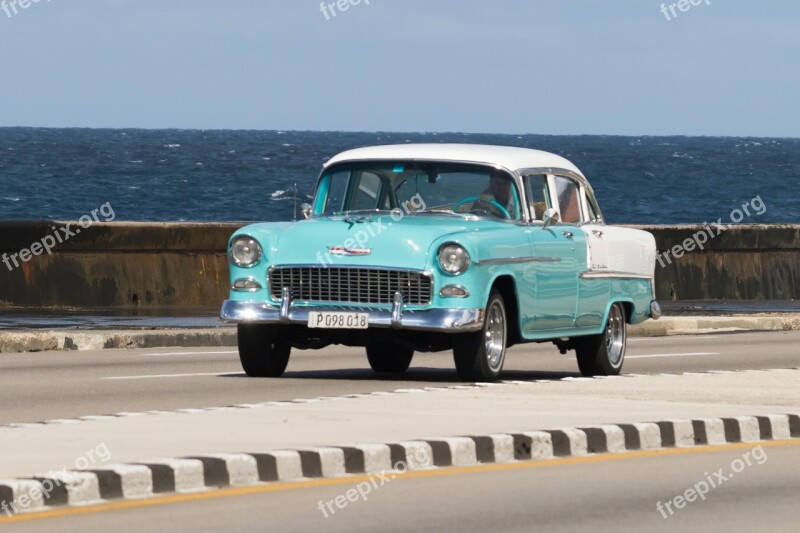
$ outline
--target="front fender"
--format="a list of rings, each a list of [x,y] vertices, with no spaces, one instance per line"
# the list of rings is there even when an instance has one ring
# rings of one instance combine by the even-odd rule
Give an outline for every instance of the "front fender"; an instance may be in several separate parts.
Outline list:
[[[235,281],[242,279],[251,279],[260,284],[261,289],[248,291],[237,291],[231,290],[230,295],[231,300],[238,301],[266,301],[269,297],[267,283],[268,268],[274,263],[277,252],[278,237],[281,232],[292,223],[260,223],[246,226],[236,231],[228,241],[226,253],[229,253],[232,241],[237,237],[245,235],[256,239],[262,247],[262,256],[260,261],[251,267],[241,267],[234,264],[228,258],[231,288]]]
[[[429,255],[432,259],[431,269],[436,275],[436,304],[440,306],[474,308],[487,306],[490,292],[497,279],[503,276],[509,276],[516,281],[518,277],[525,276],[523,268],[512,261],[530,256],[532,251],[528,229],[517,225],[501,223],[494,223],[498,228],[476,232],[466,232],[449,235],[435,240],[432,244]],[[466,272],[456,276],[446,273],[438,265],[438,251],[441,246],[448,243],[455,243],[464,247],[470,256],[470,265]],[[468,290],[470,294],[467,298],[442,297],[440,293],[442,288],[449,285],[458,285]]]

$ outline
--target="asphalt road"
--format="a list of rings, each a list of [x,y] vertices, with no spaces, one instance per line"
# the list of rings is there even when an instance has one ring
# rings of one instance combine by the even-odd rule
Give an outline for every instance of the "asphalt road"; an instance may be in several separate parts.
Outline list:
[[[161,531],[167,527],[175,532],[246,531],[307,532],[412,531],[473,532],[500,531],[618,532],[665,531],[748,531],[797,532],[797,496],[800,491],[800,444],[796,443],[771,443],[755,449],[752,444],[704,449],[645,452],[498,466],[440,470],[434,475],[367,480],[361,495],[354,492],[348,501],[345,494],[357,486],[355,479],[334,479],[335,484],[315,482],[275,486],[245,495],[219,491],[189,502],[139,502],[137,509],[93,511],[69,517],[47,518],[13,525],[16,532],[72,531]],[[701,491],[702,499],[695,493],[692,502],[674,502],[678,495],[688,496],[687,489]]]
[[[215,348],[203,349],[108,350],[93,352],[53,352],[0,355],[0,424],[38,421],[122,412],[209,407],[348,394],[428,386],[457,381],[450,353],[418,354],[408,372],[400,377],[379,376],[370,370],[363,350],[330,347],[320,351],[294,352],[285,376],[280,379],[250,379],[243,375],[235,350]],[[800,363],[800,331],[629,339],[624,372],[641,374],[798,367]],[[562,356],[552,344],[514,346],[509,352],[503,378],[509,380],[555,379],[579,375],[573,352]]]

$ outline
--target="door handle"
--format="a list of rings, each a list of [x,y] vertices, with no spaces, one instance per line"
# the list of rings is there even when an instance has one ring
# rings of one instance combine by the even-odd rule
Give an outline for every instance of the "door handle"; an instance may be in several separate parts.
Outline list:
[[[602,231],[597,230],[593,230],[593,232],[594,236],[598,238],[602,238],[604,234]]]
[[[562,231],[562,235],[570,239],[573,238],[574,234],[572,232],[568,231]]]

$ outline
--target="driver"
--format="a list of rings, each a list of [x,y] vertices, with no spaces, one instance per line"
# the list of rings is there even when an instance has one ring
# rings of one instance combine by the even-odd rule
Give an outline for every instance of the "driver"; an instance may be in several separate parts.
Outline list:
[[[512,185],[510,180],[502,171],[493,170],[490,176],[489,185],[487,189],[483,191],[473,205],[471,210],[484,210],[495,216],[506,219],[506,214],[499,208],[497,204],[505,208],[513,219],[515,211],[513,197],[511,189]]]

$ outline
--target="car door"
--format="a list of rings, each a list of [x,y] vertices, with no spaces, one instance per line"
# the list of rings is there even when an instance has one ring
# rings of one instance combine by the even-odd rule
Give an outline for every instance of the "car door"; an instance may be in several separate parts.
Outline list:
[[[579,273],[579,297],[576,321],[576,327],[589,328],[596,328],[602,326],[610,295],[610,285],[607,279],[584,277],[584,273],[608,271],[613,260],[613,253],[609,251],[608,242],[609,235],[614,233],[614,229],[605,226],[597,203],[591,190],[581,185],[581,198],[584,208],[585,223],[581,226],[586,236],[586,258],[584,272]]]
[[[532,322],[529,333],[534,334],[545,331],[569,328],[574,324],[578,299],[578,278],[580,250],[586,247],[586,236],[576,223],[559,222],[545,227],[542,220],[544,211],[550,208],[559,209],[557,182],[555,176],[539,175],[530,175],[525,177],[527,197],[534,222],[530,235],[536,264],[534,289],[535,299]],[[569,209],[568,198],[564,197],[564,206]]]

